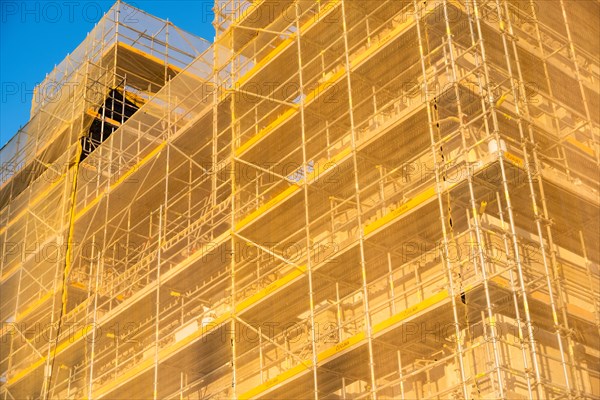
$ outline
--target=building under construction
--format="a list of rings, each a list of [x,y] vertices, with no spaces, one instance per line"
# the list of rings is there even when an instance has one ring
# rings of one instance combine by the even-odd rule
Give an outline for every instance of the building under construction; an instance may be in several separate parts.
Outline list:
[[[2,399],[595,399],[600,397],[599,167],[600,163],[600,2],[549,0],[386,0],[217,0],[214,5],[215,41],[208,42],[120,1],[116,3],[78,47],[35,89],[30,121],[1,149],[0,232],[2,249],[0,287],[1,336],[0,395]]]

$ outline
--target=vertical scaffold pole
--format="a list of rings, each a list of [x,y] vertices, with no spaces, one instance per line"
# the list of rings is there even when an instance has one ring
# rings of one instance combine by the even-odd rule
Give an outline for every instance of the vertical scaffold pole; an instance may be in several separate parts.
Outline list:
[[[305,108],[302,53],[300,20],[301,12],[299,4],[295,4],[295,17],[297,53],[298,72],[300,99],[300,119],[302,139],[303,181],[305,232],[306,253],[307,261],[307,274],[309,295],[311,338],[312,365],[314,397],[315,400],[319,399],[317,372],[318,367],[317,346],[317,328],[315,325],[315,316],[314,293],[310,232],[310,225],[309,206],[307,158],[305,116]]]
[[[156,281],[155,310],[155,330],[154,334],[155,338],[154,349],[154,364],[153,387],[153,399],[158,400],[158,373],[159,351],[159,325],[160,307],[161,261],[161,244],[163,236],[163,216],[164,204],[161,204],[159,208],[159,223],[158,236],[157,263]]]
[[[236,165],[234,156],[236,148],[236,140],[237,136],[236,129],[235,91],[230,91],[231,135],[231,140],[229,160],[229,165],[231,185],[231,217],[230,221],[232,233],[230,241],[232,247],[230,264],[231,272],[231,329],[231,349],[232,353],[231,357],[232,379],[232,399],[236,400],[238,395],[237,390],[237,341],[236,322],[237,318],[236,307],[236,275],[237,271],[235,246],[236,240],[235,234],[236,230],[236,176],[235,169]],[[218,69],[215,76],[218,84],[215,92],[216,100],[219,99],[218,93],[221,89],[225,93],[225,87],[221,85],[219,80],[220,70]],[[234,54],[231,55],[230,63],[226,63],[231,69],[230,74],[233,74]],[[231,36],[231,48],[233,53],[234,46],[234,30],[231,26],[232,33]],[[230,75],[232,87],[234,84],[234,76]],[[218,52],[217,54],[215,63],[218,63]],[[218,103],[214,109],[218,109]]]
[[[361,268],[365,326],[367,339],[369,362],[370,386],[371,400],[377,400],[377,383],[375,373],[375,368],[373,342],[373,334],[368,292],[368,280],[367,282],[364,236],[364,232],[362,218],[362,209],[360,195],[360,185],[358,175],[357,145],[356,130],[354,118],[354,107],[352,93],[351,66],[349,55],[349,47],[346,4],[346,0],[342,0],[341,3],[343,35],[344,44],[345,72],[348,95],[349,118],[350,122],[351,138],[351,150],[353,167],[354,183],[354,194],[357,211],[357,219],[359,239],[360,264]]]

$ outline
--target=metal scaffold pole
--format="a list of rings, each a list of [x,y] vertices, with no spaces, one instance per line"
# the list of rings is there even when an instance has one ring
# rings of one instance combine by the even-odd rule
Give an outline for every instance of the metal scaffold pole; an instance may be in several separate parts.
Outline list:
[[[236,312],[237,286],[236,274],[238,269],[236,267],[238,254],[235,247],[236,241],[236,217],[237,213],[236,204],[236,186],[237,182],[235,152],[235,146],[238,135],[236,129],[236,117],[235,102],[236,94],[233,90],[230,95],[230,111],[231,115],[230,130],[230,154],[227,160],[230,172],[229,177],[231,184],[231,207],[230,224],[232,232],[229,241],[231,248],[230,272],[231,276],[230,297],[232,316],[230,324],[231,328],[231,363],[232,375],[231,379],[232,399],[237,400],[238,396],[237,351],[237,342],[240,336],[237,331],[237,326],[236,322],[238,317]],[[218,132],[218,107],[219,91],[226,91],[225,84],[220,79],[220,75],[222,71],[219,63],[220,47],[216,47],[215,65],[218,65],[215,75],[216,84],[215,97],[215,126],[212,128]],[[231,38],[233,44],[235,31],[232,31]],[[233,68],[232,63],[230,68]]]
[[[305,93],[303,75],[303,71],[302,50],[299,19],[301,14],[300,6],[297,2],[295,5],[295,17],[297,54],[298,72],[300,104],[300,124],[302,136],[302,175],[304,179],[303,187],[304,203],[305,239],[307,266],[306,272],[308,283],[310,315],[309,317],[310,327],[312,363],[311,367],[313,375],[314,395],[314,400],[319,400],[318,379],[318,366],[317,347],[319,340],[317,333],[318,328],[315,324],[315,310],[314,297],[315,299],[312,253],[309,208],[308,178],[309,176],[307,166],[308,164],[306,142],[305,117],[304,112]]]
[[[365,244],[360,193],[360,186],[358,173],[357,144],[357,136],[354,118],[354,106],[352,94],[351,64],[349,57],[348,26],[347,28],[346,0],[341,0],[343,36],[344,44],[344,55],[345,73],[347,88],[350,126],[351,144],[351,151],[354,185],[354,199],[357,211],[357,216],[359,248],[360,257],[359,262],[361,268],[362,286],[362,292],[364,307],[365,331],[366,329],[369,363],[370,386],[369,391],[373,400],[377,400],[377,384],[375,368],[373,341],[373,333],[371,317],[371,312],[369,304],[369,295],[365,254]]]
[[[153,398],[154,400],[158,399],[159,371],[159,348],[160,338],[159,334],[160,310],[160,301],[161,267],[162,260],[161,259],[161,249],[159,245],[157,259],[156,281],[156,285],[154,319],[154,334],[155,340],[154,340],[153,383]],[[163,234],[163,216],[166,211],[164,204],[161,204],[158,210],[159,217],[158,232],[158,238],[160,244],[162,242]]]

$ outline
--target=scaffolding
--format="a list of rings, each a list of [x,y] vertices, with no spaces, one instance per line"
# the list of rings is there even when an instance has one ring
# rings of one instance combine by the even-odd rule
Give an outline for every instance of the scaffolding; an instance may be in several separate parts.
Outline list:
[[[0,369],[2,398],[80,399],[364,399],[597,398],[600,394],[600,181],[600,110],[599,7],[597,2],[477,0],[382,1],[346,0],[217,0],[214,5],[216,38],[211,44],[118,1],[78,49],[51,73],[35,92],[60,95],[33,99],[31,120],[1,151],[3,182],[0,190],[2,251],[0,273],[2,336]]]

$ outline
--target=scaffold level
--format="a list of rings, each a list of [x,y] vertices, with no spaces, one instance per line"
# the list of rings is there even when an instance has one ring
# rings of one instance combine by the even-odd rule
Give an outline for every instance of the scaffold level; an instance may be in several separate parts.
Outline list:
[[[0,268],[0,395],[2,399],[491,399],[596,399],[600,397],[600,5],[597,1],[471,0],[215,0],[214,42],[208,42],[118,0],[82,43],[36,88],[29,122],[1,149],[0,230],[2,253]]]

